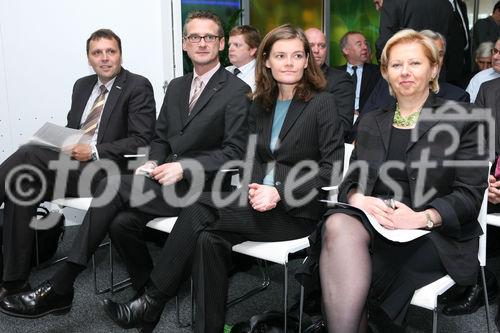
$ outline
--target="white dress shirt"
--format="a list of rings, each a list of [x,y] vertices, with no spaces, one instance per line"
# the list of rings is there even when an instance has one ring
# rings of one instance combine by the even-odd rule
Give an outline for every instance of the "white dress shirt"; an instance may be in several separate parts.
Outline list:
[[[256,88],[255,79],[255,69],[256,61],[254,58],[253,60],[246,64],[237,68],[241,71],[238,73],[237,77],[244,81],[245,83],[251,87],[252,91],[253,92],[254,92]],[[235,66],[227,66],[226,69],[232,73],[234,73]]]

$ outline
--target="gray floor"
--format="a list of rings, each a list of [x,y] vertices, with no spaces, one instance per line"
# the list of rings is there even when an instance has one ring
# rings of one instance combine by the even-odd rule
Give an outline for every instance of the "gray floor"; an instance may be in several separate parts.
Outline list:
[[[89,269],[82,273],[77,282],[75,292],[75,298],[71,312],[63,316],[50,316],[35,320],[13,318],[0,314],[0,332],[37,332],[122,332],[123,330],[114,325],[106,316],[100,306],[100,301],[106,297],[110,297],[116,300],[126,300],[133,294],[130,288],[113,295],[95,295],[91,270]],[[282,283],[283,275],[281,266],[271,264],[270,271],[272,281],[267,290],[229,309],[226,318],[227,323],[234,323],[245,320],[254,314],[269,310],[282,310]],[[440,315],[438,321],[438,331],[454,333],[465,332],[487,332],[484,306],[474,314],[465,316],[451,317]],[[432,312],[412,307],[409,313],[407,327],[398,329],[383,322],[376,323],[379,332],[431,332],[432,324]],[[254,267],[250,271],[236,274],[231,278],[230,298],[240,294],[244,291],[255,286],[260,280],[259,270]],[[191,332],[189,328],[180,328],[176,325],[175,314],[175,301],[168,303],[161,320],[155,331],[160,332]],[[108,279],[107,275],[108,269],[105,250],[100,250],[97,257],[98,270],[100,283],[103,287]],[[190,312],[189,292],[187,286],[180,292],[181,318],[185,323],[190,320]],[[49,277],[54,270],[54,266],[41,270],[34,270],[31,281],[34,286]],[[70,227],[59,252],[64,253],[75,234],[76,227]],[[117,280],[126,276],[121,265],[118,261],[116,264]],[[298,288],[297,283],[291,277],[290,296],[296,295]],[[289,267],[292,274],[300,261],[295,259]],[[491,310],[492,319],[496,312],[496,305],[491,305]],[[493,324],[492,332],[498,332]],[[158,252],[153,245],[152,252]]]

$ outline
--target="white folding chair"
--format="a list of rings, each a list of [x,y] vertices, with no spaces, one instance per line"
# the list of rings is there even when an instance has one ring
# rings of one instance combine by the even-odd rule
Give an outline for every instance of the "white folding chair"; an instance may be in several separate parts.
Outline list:
[[[284,331],[287,331],[288,284],[288,261],[289,255],[310,247],[308,236],[303,238],[278,242],[259,242],[247,241],[233,246],[232,251],[251,256],[255,258],[280,264],[284,266],[284,280],[283,299],[284,321]],[[344,152],[343,175],[346,174],[349,164],[350,157],[355,146],[351,144],[344,144]],[[301,288],[301,292],[299,312],[299,332],[301,332],[303,293],[303,288]],[[328,191],[336,191],[339,186],[334,186],[330,187],[324,187],[323,190]]]
[[[437,333],[438,306],[437,297],[445,292],[455,284],[452,278],[448,275],[447,275],[415,291],[410,304],[433,311],[433,333]],[[483,199],[478,218],[480,224],[483,232],[479,239],[479,247],[478,258],[480,265],[481,276],[483,284],[487,325],[488,332],[490,332],[490,326],[489,303],[487,293],[486,282],[484,270],[486,263],[486,234],[487,212],[487,191],[486,189]]]
[[[309,247],[309,240],[308,237],[286,241],[274,242],[259,242],[247,241],[233,246],[232,251],[250,256],[255,258],[273,262],[284,266],[284,278],[283,299],[284,321],[284,329],[286,333],[287,323],[288,295],[288,261],[289,255]]]
[[[114,281],[114,263],[112,245],[111,240],[110,240],[99,245],[99,248],[109,245],[108,255],[109,259],[110,270],[109,283],[109,287],[102,289],[99,288],[97,280],[97,271],[95,261],[95,255],[92,255],[92,267],[94,283],[94,291],[97,295],[109,292],[113,293],[121,290],[130,285],[129,279],[125,279],[116,283]],[[77,198],[70,197],[66,198],[62,198],[54,200],[51,202],[63,208],[71,208],[79,210],[86,212],[89,208],[93,197],[87,197]],[[55,263],[66,259],[68,257],[63,257],[52,263]]]

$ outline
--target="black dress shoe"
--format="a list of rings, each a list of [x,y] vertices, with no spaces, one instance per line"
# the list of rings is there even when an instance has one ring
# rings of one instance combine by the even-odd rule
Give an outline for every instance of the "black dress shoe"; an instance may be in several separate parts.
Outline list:
[[[484,293],[482,284],[477,284],[467,288],[463,298],[455,302],[451,303],[447,305],[443,308],[443,313],[448,316],[454,316],[467,314],[471,314],[477,311],[480,307],[484,305]]]
[[[27,281],[26,282],[20,285],[21,286],[11,287],[7,287],[5,283],[1,286],[0,287],[0,299],[1,301],[4,297],[24,292],[32,290],[31,289],[31,287]]]
[[[136,328],[143,333],[152,332],[159,321],[167,300],[166,298],[160,298],[149,295],[146,293],[136,299],[122,304],[114,302],[109,299],[104,299],[102,303],[104,309],[106,313],[116,324],[125,329]]]
[[[30,291],[5,297],[4,299],[0,300],[0,311],[8,315],[24,318],[38,318],[49,314],[60,315],[68,313],[70,310],[74,294],[72,290],[70,294],[60,295],[56,293],[50,281],[46,281],[33,291]]]
[[[445,315],[452,316],[475,313],[480,307],[484,305],[484,290],[482,280],[477,284],[466,288],[463,296],[459,299],[449,303],[443,308],[443,312]],[[487,271],[486,272],[486,281],[489,304],[495,301],[498,290],[498,285],[495,276]]]

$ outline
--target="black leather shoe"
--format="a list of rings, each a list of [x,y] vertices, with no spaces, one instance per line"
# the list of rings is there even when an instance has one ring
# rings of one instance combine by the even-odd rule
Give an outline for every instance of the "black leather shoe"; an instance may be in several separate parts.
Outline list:
[[[116,324],[125,329],[136,328],[143,333],[152,332],[159,321],[167,300],[166,298],[152,297],[146,293],[136,299],[122,304],[114,302],[109,299],[104,299],[102,303],[104,309],[106,313]]]
[[[454,316],[467,314],[471,314],[477,311],[480,307],[484,305],[484,297],[483,288],[481,284],[476,284],[476,285],[468,287],[464,293],[464,297],[456,302],[446,305],[443,309],[443,313],[448,316]]]
[[[49,314],[60,315],[68,313],[70,311],[74,294],[73,292],[64,295],[60,295],[55,292],[50,281],[46,281],[33,291],[30,291],[5,297],[4,299],[0,300],[0,311],[8,315],[23,318],[38,318]]]
[[[11,288],[12,287],[6,287],[5,283],[4,285],[0,286],[0,299],[1,301],[4,297],[24,292],[32,290],[31,289],[31,287],[27,281],[25,283],[20,286]]]
[[[476,285],[467,287],[461,298],[449,303],[443,307],[443,312],[445,315],[452,316],[475,313],[480,307],[484,305],[484,290],[482,280]],[[498,290],[498,285],[495,276],[487,271],[486,272],[486,282],[488,294],[488,299],[491,304],[495,301]]]

